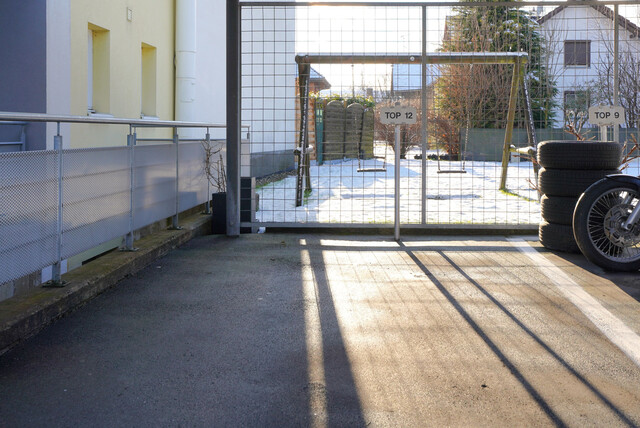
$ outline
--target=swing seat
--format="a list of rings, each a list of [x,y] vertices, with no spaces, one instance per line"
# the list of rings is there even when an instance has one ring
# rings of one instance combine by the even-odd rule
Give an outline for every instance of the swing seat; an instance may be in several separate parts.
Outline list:
[[[358,166],[357,172],[385,172],[387,171],[386,166],[386,156],[377,156],[373,155],[372,159],[377,159],[382,160],[383,166],[371,167],[360,167],[360,165],[361,159],[364,164],[364,159],[358,158],[358,162],[359,168]]]
[[[384,172],[388,171],[384,168],[379,167],[377,168],[359,168],[358,167],[357,172]]]
[[[445,173],[461,173],[459,174],[467,173],[467,171],[465,170],[438,170],[437,172],[438,174]]]
[[[466,160],[471,156],[465,151],[460,155],[460,162],[456,165],[451,165],[449,169],[441,169],[440,164],[440,160],[438,157],[438,169],[437,173],[440,174],[442,173],[447,174],[466,174],[467,172],[465,168],[465,164]],[[455,168],[457,165],[458,169]]]

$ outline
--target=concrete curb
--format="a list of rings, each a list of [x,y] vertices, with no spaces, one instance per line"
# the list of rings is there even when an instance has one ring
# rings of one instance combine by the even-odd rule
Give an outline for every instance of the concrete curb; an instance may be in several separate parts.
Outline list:
[[[139,251],[133,252],[113,251],[64,275],[62,279],[67,283],[64,288],[35,288],[21,295],[0,302],[0,355],[21,341],[33,335],[49,324],[117,283],[124,278],[135,273],[171,250],[185,243],[194,237],[209,234],[211,226],[211,215],[196,214],[181,220],[182,230],[161,230],[134,242]]]

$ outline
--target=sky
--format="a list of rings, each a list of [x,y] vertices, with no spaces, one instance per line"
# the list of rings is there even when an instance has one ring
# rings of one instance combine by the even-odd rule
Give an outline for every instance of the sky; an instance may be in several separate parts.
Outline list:
[[[364,53],[415,54],[421,51],[421,7],[327,6],[296,7],[296,53],[324,53],[341,54]],[[344,94],[358,93],[361,88],[372,88],[376,90],[390,89],[391,77],[391,65],[364,66],[359,64],[349,65],[317,64],[312,66],[332,84],[332,92],[340,92]],[[427,52],[435,52],[440,45],[444,32],[446,17],[452,14],[452,8],[447,6],[427,7]],[[640,25],[640,5],[620,5],[620,14]],[[555,6],[543,7],[543,14],[552,10]]]
[[[296,24],[296,52],[344,54],[360,53],[417,54],[421,52],[421,7],[341,7],[315,6],[297,9]],[[352,92],[353,87],[356,92],[363,87],[389,89],[391,65],[319,65],[312,66],[319,72],[324,75],[332,85],[334,91]],[[436,51],[444,31],[444,19],[450,12],[450,8],[437,7],[427,9],[427,52]]]

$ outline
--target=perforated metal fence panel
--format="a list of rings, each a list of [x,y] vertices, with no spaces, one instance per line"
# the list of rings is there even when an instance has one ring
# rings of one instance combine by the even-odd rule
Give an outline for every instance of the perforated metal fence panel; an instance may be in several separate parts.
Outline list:
[[[141,146],[86,149],[0,153],[0,263],[0,284],[19,278],[126,234],[130,231],[173,216],[177,213],[209,201],[207,181],[204,171],[204,151],[201,142],[181,142],[178,146],[179,151],[178,164],[176,144],[157,144]]]
[[[0,153],[0,187],[2,196],[0,200],[0,258],[2,265],[0,283],[23,276],[56,262],[56,248],[58,201],[58,157],[56,152],[30,152]]]
[[[204,160],[204,150],[202,145],[198,142],[192,143],[181,143],[179,146],[179,169],[180,173],[179,188],[179,211],[181,212],[209,200],[210,195],[207,195],[207,178],[204,169],[203,158]]]
[[[135,207],[134,228],[138,228],[170,216],[176,212],[176,147],[172,144],[165,145],[141,146],[135,148],[134,157],[134,201]]]
[[[130,197],[130,185],[129,162],[130,151],[128,147],[114,147],[95,149],[76,149],[63,151],[63,204],[62,241],[62,257],[67,258],[127,233],[129,229]]]

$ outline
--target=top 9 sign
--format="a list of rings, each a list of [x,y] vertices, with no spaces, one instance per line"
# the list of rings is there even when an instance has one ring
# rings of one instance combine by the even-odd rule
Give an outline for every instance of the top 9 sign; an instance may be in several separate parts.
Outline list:
[[[593,106],[588,109],[590,123],[595,125],[604,126],[623,125],[625,122],[625,112],[623,107],[619,106]]]

